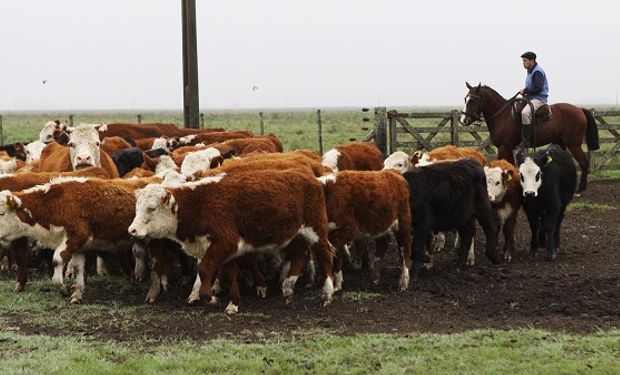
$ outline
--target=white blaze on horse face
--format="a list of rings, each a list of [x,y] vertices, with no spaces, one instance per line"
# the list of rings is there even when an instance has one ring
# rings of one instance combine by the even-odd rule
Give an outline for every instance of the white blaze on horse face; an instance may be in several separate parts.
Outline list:
[[[178,222],[176,211],[176,203],[173,196],[165,187],[158,184],[151,184],[142,189],[136,190],[135,194],[136,198],[136,215],[132,223],[128,229],[130,235],[139,238],[164,238],[176,234]]]
[[[503,183],[503,173],[502,169],[498,167],[490,168],[485,165],[484,170],[487,180],[487,189],[490,202],[500,202],[503,198],[506,192],[506,187]]]
[[[212,147],[203,150],[197,151],[192,152],[187,154],[182,163],[180,172],[185,176],[189,177],[200,171],[208,171],[210,168],[212,160],[217,157],[221,156],[220,151]]]
[[[519,167],[519,172],[521,177],[520,182],[523,189],[523,196],[533,195],[535,198],[538,194],[538,190],[542,184],[542,173],[539,166],[534,162],[532,158],[528,156],[525,160]]]
[[[83,167],[100,166],[100,146],[99,133],[93,124],[81,124],[72,131],[69,135],[69,144],[68,142],[73,169],[78,169]]]
[[[30,143],[25,146],[26,152],[26,163],[30,163],[34,161],[39,160],[43,149],[45,148],[46,144],[40,141],[35,141]]]
[[[324,154],[322,158],[322,165],[326,166],[330,168],[335,172],[338,172],[338,167],[337,167],[339,156],[342,154],[336,149],[331,149]]]
[[[466,120],[467,122],[467,116],[463,113],[467,113],[467,107],[470,100],[470,96],[468,95],[465,100],[465,102],[462,113],[459,120],[462,124],[466,124],[467,126]]]
[[[409,168],[409,155],[401,151],[397,151],[392,154],[388,156],[384,162],[384,170],[392,169],[396,170],[402,174],[406,172]]]

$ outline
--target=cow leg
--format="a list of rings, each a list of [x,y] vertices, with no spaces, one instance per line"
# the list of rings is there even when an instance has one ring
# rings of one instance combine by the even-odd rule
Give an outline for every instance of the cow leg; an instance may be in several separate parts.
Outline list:
[[[470,246],[471,246],[473,234],[471,225],[469,222],[464,225],[458,229],[458,233],[460,237],[460,244],[458,261],[459,267],[463,267],[467,264],[467,260]]]
[[[557,219],[555,227],[555,231],[554,236],[556,248],[556,252],[559,252],[561,246],[560,245],[560,231],[564,216],[566,207],[561,207],[560,212]]]
[[[316,274],[315,257],[312,251],[306,251],[306,255],[307,259],[306,264],[304,271],[304,275],[306,279],[305,289],[309,289],[313,287],[315,283],[316,279]],[[266,293],[266,288],[265,291]]]
[[[122,271],[127,277],[130,282],[132,282],[135,280],[134,275],[134,266],[132,263],[132,252],[129,248],[125,250],[121,250],[117,255],[118,261],[119,261],[119,265]]]
[[[517,219],[517,215],[513,215],[507,219],[502,228],[504,237],[504,257],[505,261],[510,262],[512,259],[512,253],[515,247],[515,242],[514,233]]]
[[[4,252],[0,258],[0,271],[4,272],[8,271],[10,267],[9,258],[7,254],[6,253],[8,253],[8,249],[1,249],[7,252],[5,253]]]
[[[333,263],[334,287],[332,291],[336,292],[342,290],[343,278],[343,261],[346,255],[345,246],[355,238],[359,237],[361,233],[350,226],[339,228],[332,231],[328,234],[329,241],[336,250],[336,257]]]
[[[498,145],[500,146],[495,145],[498,147],[498,160],[503,159],[504,159],[514,165],[515,163],[513,152],[512,153],[513,149],[507,145]]]
[[[233,315],[238,313],[238,307],[240,303],[240,293],[238,281],[239,273],[239,263],[238,259],[233,259],[220,267],[219,274],[220,283],[228,285],[229,289],[230,301],[224,312],[228,315]]]
[[[16,285],[13,291],[15,292],[19,292],[23,291],[27,282],[28,278],[28,271],[27,266],[30,255],[30,250],[27,238],[23,237],[18,239],[11,242],[11,248],[13,249],[15,260],[17,267],[17,280]]]
[[[193,285],[192,290],[187,300],[187,304],[192,304],[199,300],[200,300],[200,296],[201,280],[200,276],[197,272],[196,276],[195,281]],[[199,258],[199,264],[201,260]]]
[[[354,270],[361,270],[363,266],[363,262],[364,256],[368,253],[371,240],[369,236],[362,235],[354,239],[352,245],[349,249],[350,249],[350,256],[351,264]]]
[[[99,256],[97,256],[96,263],[96,272],[98,276],[105,276],[109,275],[109,270],[108,272],[107,266],[103,258]]]
[[[72,257],[72,261],[75,272],[75,280],[74,291],[71,296],[70,303],[75,303],[80,302],[82,298],[85,291],[85,255],[82,253],[75,253]]]
[[[530,250],[530,255],[534,257],[536,256],[539,249],[539,232],[540,220],[537,215],[533,213],[528,213],[526,210],[526,214],[530,228],[531,233]]]
[[[500,260],[497,256],[495,247],[496,243],[496,229],[493,217],[493,212],[486,194],[484,195],[479,202],[478,213],[476,217],[482,228],[486,238],[485,256],[494,264],[499,264]],[[473,224],[472,239],[473,242],[473,236],[475,232],[475,224]]]
[[[161,240],[152,240],[149,244],[151,255],[151,284],[145,300],[148,303],[154,303],[159,295],[162,287],[165,292],[168,288],[168,280],[170,280],[172,269],[172,263],[170,257],[168,256],[166,248],[161,244]]]
[[[207,298],[211,304],[217,304],[218,300],[213,298],[212,286],[213,278],[216,272],[229,256],[235,253],[236,247],[235,245],[229,245],[213,242],[209,248],[209,250],[201,260],[198,266],[198,273],[200,277],[200,284],[201,282],[199,293],[200,298]]]
[[[412,267],[412,242],[410,225],[406,225],[403,223],[400,224],[396,233],[396,241],[399,247],[403,262],[399,282],[399,291],[408,290],[410,281],[410,271]]]
[[[306,256],[302,250],[302,248],[294,248],[287,256],[287,263],[288,265],[286,275],[282,282],[281,288],[285,303],[288,304],[292,302],[296,282],[302,272],[303,272],[306,260]]]
[[[433,252],[438,252],[443,250],[445,246],[446,241],[444,232],[437,232],[432,234],[432,243],[431,247],[428,248],[433,250],[431,251]]]
[[[415,277],[420,268],[424,265],[430,263],[431,259],[427,256],[428,260],[425,260],[420,257],[416,257],[415,254],[421,254],[425,252],[425,247],[427,243],[428,238],[431,234],[431,230],[424,225],[418,225],[414,227],[413,246],[412,250],[413,274],[411,277]]]
[[[135,242],[132,247],[132,251],[134,258],[134,279],[136,282],[140,282],[144,281],[145,275],[145,269],[146,249],[143,243]]]
[[[323,237],[319,233],[319,240],[310,247],[316,256],[320,271],[325,275],[325,279],[323,287],[323,306],[328,306],[331,302],[334,291],[333,278],[333,265],[335,250],[327,239],[327,233],[323,233]]]
[[[581,173],[580,178],[580,182],[576,192],[578,194],[582,192],[586,189],[587,182],[587,178],[589,171],[589,161],[582,149],[581,143],[577,145],[569,145],[568,147],[571,152],[577,161],[580,167]]]
[[[546,260],[550,261],[555,259],[557,254],[556,249],[555,235],[556,229],[556,225],[559,213],[553,211],[547,212],[542,221],[543,229],[546,234],[547,240],[547,255]]]
[[[375,239],[375,252],[373,261],[373,265],[371,275],[371,280],[374,285],[378,285],[380,281],[381,269],[382,264],[382,260],[385,256],[389,247],[390,241],[389,235],[385,235]]]
[[[74,263],[73,258],[69,260],[69,261],[67,264],[64,275],[65,278],[74,278],[77,271]]]
[[[246,254],[247,261],[245,263],[251,274],[254,285],[256,288],[257,295],[262,298],[266,298],[267,292],[267,284],[265,279],[263,275],[258,266],[258,261],[257,254]]]
[[[57,290],[64,296],[68,296],[68,291],[65,285],[64,286],[63,271],[64,265],[70,260],[72,256],[73,250],[81,246],[75,246],[76,245],[75,241],[71,241],[71,239],[65,238],[58,248],[54,252],[53,259],[52,263],[53,263],[54,270],[52,278],[52,283]],[[72,245],[74,245],[70,247],[70,240]]]
[[[475,230],[476,232],[475,224],[475,220],[472,219],[470,222],[471,231],[472,235],[471,242],[468,250],[467,261],[467,265],[472,267],[475,263],[475,250],[474,246],[475,240]],[[495,249],[495,240],[493,243],[493,249]]]

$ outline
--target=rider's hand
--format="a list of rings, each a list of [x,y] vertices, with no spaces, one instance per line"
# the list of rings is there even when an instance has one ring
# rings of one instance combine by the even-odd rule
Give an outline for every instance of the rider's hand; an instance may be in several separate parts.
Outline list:
[[[525,89],[521,89],[519,92],[519,95],[520,93],[523,97],[525,94]]]

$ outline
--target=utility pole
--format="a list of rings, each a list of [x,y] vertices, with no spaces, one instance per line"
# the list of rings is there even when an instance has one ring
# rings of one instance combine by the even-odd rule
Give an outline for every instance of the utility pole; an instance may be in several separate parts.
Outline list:
[[[181,0],[182,10],[182,43],[183,65],[183,101],[184,123],[184,128],[199,128],[199,105],[198,82],[197,43],[196,20],[196,0]]]

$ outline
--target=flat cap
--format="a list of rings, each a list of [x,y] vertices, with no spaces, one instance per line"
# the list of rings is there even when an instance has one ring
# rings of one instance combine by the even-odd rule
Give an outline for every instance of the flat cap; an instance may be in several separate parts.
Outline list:
[[[534,52],[529,51],[524,53],[521,56],[521,58],[525,58],[531,60],[535,60],[537,56],[536,55]]]

